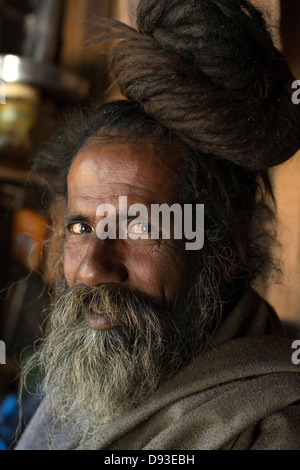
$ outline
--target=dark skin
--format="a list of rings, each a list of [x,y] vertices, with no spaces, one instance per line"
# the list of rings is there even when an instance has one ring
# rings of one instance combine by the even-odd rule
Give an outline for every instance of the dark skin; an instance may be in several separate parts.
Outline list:
[[[65,217],[66,237],[64,251],[64,271],[68,286],[72,288],[79,284],[97,288],[110,284],[120,286],[131,291],[145,295],[163,307],[170,305],[179,289],[183,294],[194,274],[195,256],[184,250],[184,240],[133,240],[129,237],[124,240],[118,238],[101,240],[97,237],[96,228],[100,219],[96,214],[97,208],[100,204],[109,203],[118,209],[119,205],[119,196],[127,196],[129,206],[135,203],[142,203],[150,210],[150,203],[171,205],[179,201],[177,187],[180,170],[178,153],[169,150],[168,154],[150,144],[146,143],[142,146],[123,144],[103,144],[91,143],[79,152],[71,166],[68,177],[68,205]],[[92,329],[108,329],[116,326],[108,323],[103,316],[90,314],[85,319]],[[145,228],[138,224],[131,229],[137,234]]]

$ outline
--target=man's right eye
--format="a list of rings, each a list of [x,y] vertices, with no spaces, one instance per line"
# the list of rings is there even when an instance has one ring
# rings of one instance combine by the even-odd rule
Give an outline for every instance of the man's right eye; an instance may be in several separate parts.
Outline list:
[[[71,233],[77,235],[81,235],[83,234],[90,233],[94,230],[90,226],[84,223],[74,223],[67,226],[69,233]]]

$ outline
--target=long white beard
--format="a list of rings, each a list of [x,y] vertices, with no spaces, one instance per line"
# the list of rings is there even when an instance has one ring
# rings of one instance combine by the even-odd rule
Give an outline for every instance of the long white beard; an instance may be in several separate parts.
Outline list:
[[[203,349],[208,328],[210,316],[200,311],[197,300],[193,294],[182,305],[178,304],[167,313],[148,300],[115,288],[91,289],[84,286],[78,286],[62,295],[51,315],[50,332],[37,352],[23,371],[24,383],[31,367],[37,363],[44,373],[43,388],[46,399],[55,419],[65,424],[72,423],[77,426],[83,442],[96,432],[99,425],[112,421],[125,414],[155,392],[159,385],[175,373]],[[107,317],[112,323],[120,320],[124,326],[105,331],[91,330],[83,318],[82,311],[85,306],[99,306],[107,312]]]

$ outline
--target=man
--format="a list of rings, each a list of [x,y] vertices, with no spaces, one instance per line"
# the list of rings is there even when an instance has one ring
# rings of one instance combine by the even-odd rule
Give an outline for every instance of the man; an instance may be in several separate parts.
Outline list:
[[[260,14],[246,1],[141,1],[138,14],[138,32],[112,22],[117,31],[110,36],[123,39],[114,50],[113,69],[126,100],[110,103],[82,115],[77,129],[56,138],[55,145],[37,159],[36,170],[54,176],[51,185],[54,196],[60,191],[66,199],[63,287],[49,320],[49,330],[41,348],[24,371],[24,378],[36,362],[42,368],[44,401],[19,442],[17,449],[173,450],[184,449],[300,449],[300,368],[292,363],[291,342],[285,339],[283,329],[275,313],[252,288],[254,282],[270,273],[274,263],[271,254],[273,235],[272,189],[267,169],[289,158],[299,147],[298,110],[291,104],[290,75],[283,59],[273,46]],[[152,210],[158,207],[169,209],[169,234],[162,216],[155,223]],[[204,233],[204,245],[199,249],[187,249],[193,237],[201,236],[201,228]],[[205,205],[204,225],[198,225],[199,209]],[[191,209],[193,226],[188,228],[185,213]],[[183,217],[176,225],[176,206]]]

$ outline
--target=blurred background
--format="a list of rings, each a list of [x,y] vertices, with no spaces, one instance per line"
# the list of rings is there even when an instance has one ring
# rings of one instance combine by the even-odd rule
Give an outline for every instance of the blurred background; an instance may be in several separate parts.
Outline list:
[[[120,95],[108,71],[109,49],[108,44],[84,47],[84,43],[96,32],[84,21],[97,17],[110,17],[134,26],[138,0],[0,0],[0,218],[1,222],[0,239],[0,339],[6,344],[6,364],[0,365],[0,448],[7,449],[12,443],[12,438],[18,406],[16,398],[20,358],[31,353],[34,342],[42,333],[44,313],[49,305],[49,292],[52,280],[60,275],[61,262],[55,231],[60,231],[59,212],[54,213],[54,232],[50,225],[51,214],[45,211],[43,203],[43,191],[38,180],[28,179],[28,171],[36,153],[51,136],[59,124],[63,113],[71,108],[93,103],[100,104]],[[259,287],[261,293],[274,307],[282,319],[293,328],[300,326],[300,155],[296,154],[289,162],[273,170],[273,178],[278,207],[279,233],[280,248],[278,254],[283,263],[283,275],[281,282]],[[276,45],[286,55],[296,79],[300,79],[300,0],[252,0],[259,7],[264,8]],[[28,420],[37,405],[36,399],[29,397],[24,408],[24,420]]]

